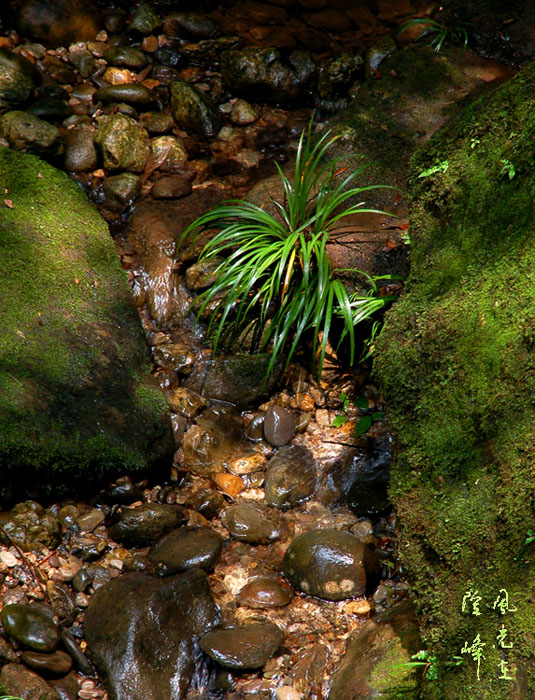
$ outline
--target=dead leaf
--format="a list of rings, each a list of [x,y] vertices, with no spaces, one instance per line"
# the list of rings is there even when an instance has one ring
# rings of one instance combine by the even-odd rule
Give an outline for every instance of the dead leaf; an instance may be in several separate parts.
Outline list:
[[[7,207],[12,209],[14,206],[12,200],[8,199],[3,199],[4,203]]]

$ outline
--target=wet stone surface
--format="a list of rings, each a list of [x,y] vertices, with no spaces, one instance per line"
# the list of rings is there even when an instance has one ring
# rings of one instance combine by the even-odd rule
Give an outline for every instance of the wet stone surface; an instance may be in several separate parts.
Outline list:
[[[212,530],[204,527],[196,528],[186,528],[182,527],[172,531],[158,540],[149,550],[148,557],[157,566],[160,573],[166,575],[182,572],[194,567],[199,567],[205,570],[211,570],[220,556],[222,546],[222,538]]]
[[[283,634],[277,626],[272,623],[257,623],[226,629],[217,629],[209,632],[202,637],[200,641],[201,648],[215,661],[223,667],[235,670],[253,669],[262,667],[271,656],[276,652],[283,640]]]

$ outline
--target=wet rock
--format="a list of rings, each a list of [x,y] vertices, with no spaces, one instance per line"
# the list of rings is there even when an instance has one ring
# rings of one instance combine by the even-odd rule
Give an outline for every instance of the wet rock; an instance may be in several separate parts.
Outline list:
[[[192,12],[171,12],[165,19],[162,27],[162,31],[165,35],[178,38],[209,39],[217,35],[218,29],[218,25],[209,17],[203,14]]]
[[[180,139],[170,135],[166,136],[164,135],[151,140],[151,157],[153,162],[161,172],[172,173],[179,172],[183,169],[188,157],[187,152]]]
[[[263,427],[264,420],[265,416],[265,411],[261,411],[255,415],[246,428],[246,435],[248,439],[254,442],[258,442],[262,440],[264,436]]]
[[[48,654],[26,651],[21,654],[21,660],[24,664],[44,677],[51,677],[64,676],[68,674],[72,667],[72,660],[70,656],[63,651],[57,650],[55,652]]]
[[[186,468],[197,474],[209,475],[224,471],[225,466],[235,453],[242,438],[242,426],[243,422],[240,415],[230,407],[212,407],[205,410],[190,429],[185,433],[182,446]]]
[[[130,481],[119,483],[106,489],[95,498],[95,503],[102,503],[110,505],[120,504],[123,505],[129,505],[136,501],[143,500],[143,492],[140,487]]]
[[[60,700],[60,696],[55,689],[51,686],[36,673],[24,667],[23,665],[10,663],[4,666],[0,674],[0,682],[3,692],[7,693],[11,696],[21,697],[30,700]]]
[[[73,43],[94,39],[100,28],[100,17],[97,7],[89,0],[24,0],[18,7],[16,21],[23,36],[31,36],[49,46],[68,46]]]
[[[125,208],[130,205],[133,201],[141,192],[141,180],[139,176],[130,172],[126,172],[107,178],[103,184],[103,192],[107,201],[121,208]]]
[[[221,70],[224,82],[234,90],[259,97],[263,100],[293,100],[303,93],[304,89],[315,73],[315,66],[309,54],[305,52],[296,51],[291,54],[288,60],[290,65],[283,64],[278,50],[271,48],[248,48],[238,50],[227,50],[221,53]]]
[[[283,565],[284,574],[295,587],[304,592],[328,600],[339,600],[364,595],[366,591],[367,577],[371,582],[377,574],[377,561],[371,550],[355,537],[339,530],[324,529],[310,531],[296,537],[291,543],[284,556]]]
[[[186,284],[189,289],[196,291],[200,291],[213,285],[216,280],[216,270],[224,260],[220,255],[215,257],[195,263],[186,270]]]
[[[156,564],[161,575],[169,575],[183,572],[194,567],[199,567],[207,571],[211,570],[219,558],[222,547],[222,539],[216,532],[206,527],[193,528],[181,527],[165,535],[154,544],[149,551],[148,556],[151,561]]]
[[[141,68],[145,66],[147,62],[147,58],[141,50],[134,47],[124,46],[112,46],[104,53],[104,58],[110,65],[117,66],[124,66],[132,68]]]
[[[27,112],[45,121],[58,122],[64,120],[71,114],[71,111],[67,105],[61,100],[50,97],[45,97],[39,100],[38,100],[28,107]]]
[[[30,152],[40,155],[58,155],[63,148],[58,129],[54,126],[30,113],[16,110],[5,113],[0,119],[0,134],[9,141],[13,149]]]
[[[77,676],[74,672],[70,672],[65,678],[49,680],[49,685],[58,693],[60,700],[78,700],[78,693],[80,688]]]
[[[329,8],[316,13],[305,15],[305,21],[312,26],[326,30],[330,32],[339,33],[345,32],[349,30],[351,26],[350,20],[343,14],[337,10]]]
[[[29,79],[33,85],[39,85],[41,81],[41,74],[34,64],[29,60],[20,54],[12,52],[5,48],[0,47],[0,67],[9,68],[13,71],[18,74],[17,80],[21,81],[23,76]],[[41,47],[42,50],[41,59],[44,55],[44,47]]]
[[[151,543],[169,531],[182,525],[187,519],[186,511],[180,506],[152,503],[145,503],[138,507],[123,510],[120,515],[119,520],[109,528],[109,533],[112,538],[127,547],[136,546],[143,546]]]
[[[167,398],[170,408],[173,412],[182,414],[189,419],[193,419],[206,405],[206,401],[199,395],[194,392],[183,387],[180,387],[167,392]]]
[[[144,112],[140,117],[142,126],[151,134],[162,134],[170,130],[174,125],[174,121],[170,114],[159,112]]]
[[[92,54],[82,45],[69,52],[69,60],[76,68],[79,74],[84,78],[88,78],[95,70],[96,64]]]
[[[269,355],[253,355],[238,354],[230,356],[220,356],[205,362],[201,366],[196,368],[190,377],[185,381],[184,385],[195,390],[206,398],[217,399],[230,402],[241,408],[248,408],[270,393],[274,391],[278,380],[277,370],[272,373],[264,386],[266,372],[271,359]]]
[[[235,102],[232,108],[230,115],[230,120],[233,124],[241,126],[251,124],[258,120],[259,114],[257,110],[245,100],[240,99]]]
[[[68,624],[69,625],[73,623],[78,612],[75,606],[71,589],[64,584],[60,582],[49,579],[46,585],[47,595],[49,599],[54,613],[59,619],[59,623],[62,625]]]
[[[290,508],[309,497],[314,493],[316,482],[316,470],[314,458],[308,449],[301,445],[291,445],[282,448],[273,456],[269,463],[265,483],[266,500],[269,505],[283,509]]]
[[[151,195],[156,199],[178,199],[186,196],[190,194],[192,190],[192,185],[189,179],[180,175],[172,175],[170,176],[163,177],[157,180],[151,191]]]
[[[364,61],[360,55],[344,52],[328,63],[321,73],[318,80],[318,92],[320,97],[324,100],[333,100],[345,93],[350,86],[356,79],[359,74],[363,73]]]
[[[196,683],[208,685],[208,678],[205,663],[198,655],[197,639],[218,622],[218,613],[211,596],[206,575],[199,569],[192,569],[184,574],[158,579],[139,573],[125,574],[96,592],[85,615],[85,628],[88,647],[99,671],[103,676],[114,697],[118,700],[182,700],[189,688]]]
[[[113,170],[121,169],[133,172],[143,172],[150,151],[148,133],[131,118],[122,114],[107,115],[98,118],[98,127],[94,137],[95,142],[102,152],[104,167]]]
[[[79,671],[85,675],[90,676],[94,675],[94,670],[92,664],[82,651],[78,643],[67,629],[63,629],[61,633],[61,641],[65,649],[69,654],[73,661],[74,667]],[[93,582],[94,587],[97,591],[97,577],[94,577]],[[106,583],[110,580],[106,579]]]
[[[208,519],[211,519],[217,515],[226,503],[224,498],[220,492],[212,489],[201,489],[194,494],[191,498],[191,505],[193,509]]]
[[[49,616],[36,607],[19,604],[4,605],[1,614],[2,626],[8,635],[24,646],[38,652],[54,652],[59,644],[60,633],[58,628]]]
[[[145,86],[141,84],[129,83],[124,84],[118,84],[106,86],[96,90],[93,96],[94,101],[100,101],[108,103],[112,102],[132,104],[138,106],[147,106],[153,104],[155,100],[155,94]]]
[[[144,36],[147,36],[153,33],[153,31],[159,27],[161,23],[160,19],[148,4],[142,3],[138,8],[127,27],[128,33],[133,35],[140,34]]]
[[[291,441],[294,436],[295,430],[295,424],[294,417],[284,408],[277,404],[270,406],[265,415],[263,425],[264,436],[267,442],[276,447],[282,446]]]
[[[369,620],[349,637],[347,649],[340,666],[334,674],[328,700],[363,700],[382,697],[395,687],[401,694],[410,696],[414,691],[414,676],[409,665],[410,657],[421,647],[412,607],[408,602],[404,601],[379,616],[374,620]]]
[[[171,99],[171,114],[179,126],[187,131],[192,131],[208,138],[215,136],[220,129],[220,118],[215,107],[207,97],[193,86],[181,81],[172,81],[170,85]]]
[[[370,78],[378,75],[379,66],[388,57],[398,50],[397,45],[394,39],[391,35],[386,35],[378,39],[368,50],[366,54],[365,69],[366,77]]]
[[[39,504],[33,501],[26,501],[17,505],[11,510],[9,518],[3,525],[4,532],[10,537],[11,542],[0,533],[0,541],[9,546],[13,543],[25,551],[40,551],[44,547],[55,548],[59,542],[60,536],[60,530],[58,520],[51,511],[45,509]]]
[[[0,663],[3,665],[9,662],[18,662],[18,656],[6,640],[0,637]]]
[[[267,461],[264,455],[256,453],[245,455],[232,460],[228,464],[227,469],[233,474],[241,476],[242,475],[246,475],[261,471],[265,471],[267,467]]]
[[[254,544],[267,544],[279,538],[280,534],[280,528],[276,520],[276,515],[271,511],[258,503],[245,501],[241,501],[226,508],[222,518],[222,522],[229,531],[231,535],[237,539]]]
[[[0,111],[4,111],[19,107],[27,101],[31,94],[34,88],[32,80],[16,67],[0,60]]]
[[[284,636],[280,629],[274,623],[256,623],[238,627],[213,630],[205,634],[200,641],[201,648],[213,659],[226,668],[237,670],[241,670],[261,668],[269,658],[273,656],[281,644]]]
[[[349,454],[343,461],[343,469],[350,478],[351,482],[346,497],[346,502],[356,515],[360,517],[365,516],[375,518],[386,511],[390,506],[388,490],[390,472],[391,450],[390,438],[388,437],[384,440],[378,440],[375,449],[367,451],[363,460],[359,452],[355,455]]]
[[[282,586],[275,578],[267,576],[255,576],[241,589],[238,595],[238,601],[241,605],[252,608],[272,608],[283,607],[290,603],[294,596],[293,592],[290,588]]]
[[[64,143],[64,166],[67,171],[72,172],[84,172],[94,170],[97,165],[97,154],[93,140],[93,133],[91,129],[87,127],[82,126],[71,129],[67,129],[64,133],[63,137]]]
[[[73,578],[73,585],[76,591],[83,592],[88,589],[92,582],[92,578],[86,568],[80,568]]]

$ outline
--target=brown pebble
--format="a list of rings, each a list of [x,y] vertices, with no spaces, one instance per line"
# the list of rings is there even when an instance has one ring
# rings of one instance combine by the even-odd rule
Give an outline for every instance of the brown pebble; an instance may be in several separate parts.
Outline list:
[[[179,175],[170,175],[172,176],[163,177],[158,180],[153,187],[151,193],[155,199],[177,199],[189,195],[192,190],[191,182],[183,176]]]

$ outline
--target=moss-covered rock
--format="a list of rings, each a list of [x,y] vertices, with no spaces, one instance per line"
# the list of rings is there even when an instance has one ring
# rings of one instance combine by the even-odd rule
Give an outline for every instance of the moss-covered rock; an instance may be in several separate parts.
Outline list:
[[[0,483],[17,482],[40,491],[91,485],[124,469],[142,469],[168,459],[172,453],[172,437],[164,399],[149,373],[148,353],[133,303],[106,227],[75,182],[36,157],[4,148],[0,149],[0,179],[3,189],[0,210],[0,269],[2,281],[0,299]]]
[[[391,480],[391,497],[399,514],[402,560],[412,582],[425,644],[441,663],[440,681],[428,684],[426,698],[455,698],[459,700],[499,700],[535,697],[535,578],[535,549],[526,543],[526,532],[534,523],[535,477],[535,448],[533,438],[535,417],[535,315],[533,302],[535,286],[535,178],[533,146],[535,135],[535,64],[531,64],[508,83],[470,105],[418,153],[412,163],[410,231],[412,243],[412,267],[406,295],[390,312],[380,343],[376,366],[386,397],[396,448]],[[476,660],[461,648],[472,646],[478,635],[484,646],[479,681]],[[497,600],[508,594],[510,611],[502,613]],[[504,649],[496,639],[502,624],[507,631]],[[504,671],[511,675],[516,667],[516,681],[503,679]],[[463,658],[462,666],[452,665],[454,655]]]

